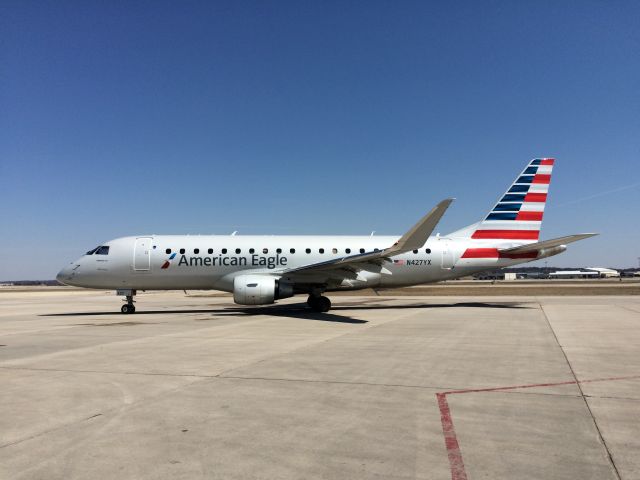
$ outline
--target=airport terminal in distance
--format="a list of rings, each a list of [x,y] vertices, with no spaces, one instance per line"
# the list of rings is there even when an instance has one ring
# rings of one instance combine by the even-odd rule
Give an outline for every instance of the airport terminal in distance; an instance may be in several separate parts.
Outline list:
[[[62,269],[57,278],[68,286],[0,285],[0,478],[13,480],[58,479],[429,479],[640,479],[640,278],[594,266],[540,280],[523,266],[501,269],[562,253],[570,243],[590,237],[589,232],[541,241],[539,234],[553,160],[535,158],[479,222],[447,235],[431,235],[452,200],[443,200],[402,236],[376,237],[133,236],[105,242]],[[116,292],[126,297],[121,310]]]

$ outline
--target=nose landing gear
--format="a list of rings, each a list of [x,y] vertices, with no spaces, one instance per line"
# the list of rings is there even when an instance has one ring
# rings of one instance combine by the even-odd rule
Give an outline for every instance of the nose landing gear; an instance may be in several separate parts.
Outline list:
[[[116,295],[126,296],[126,302],[121,308],[121,313],[126,314],[130,314],[135,313],[135,309],[133,297],[135,296],[136,292],[135,290],[118,290]]]
[[[122,305],[121,310],[122,313],[125,314],[135,313],[135,306],[132,304],[127,303],[127,304]]]

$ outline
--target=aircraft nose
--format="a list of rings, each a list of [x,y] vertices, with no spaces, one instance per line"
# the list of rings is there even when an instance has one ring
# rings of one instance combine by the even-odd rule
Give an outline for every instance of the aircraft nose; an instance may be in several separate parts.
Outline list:
[[[64,283],[64,279],[69,276],[68,269],[69,271],[68,267],[64,267],[66,268],[61,269],[56,276],[56,280],[60,283]]]
[[[73,264],[67,266],[60,270],[56,276],[57,281],[63,284],[70,285],[72,279],[76,272],[75,271],[79,265],[76,265],[75,270]]]

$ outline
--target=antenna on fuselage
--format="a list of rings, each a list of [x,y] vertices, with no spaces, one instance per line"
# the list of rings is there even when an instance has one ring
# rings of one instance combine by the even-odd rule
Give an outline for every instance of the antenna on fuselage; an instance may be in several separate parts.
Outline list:
[[[231,234],[231,236],[235,236],[238,232],[239,231],[233,231]]]
[[[372,231],[370,235],[372,238],[374,236],[375,232],[376,231]]]

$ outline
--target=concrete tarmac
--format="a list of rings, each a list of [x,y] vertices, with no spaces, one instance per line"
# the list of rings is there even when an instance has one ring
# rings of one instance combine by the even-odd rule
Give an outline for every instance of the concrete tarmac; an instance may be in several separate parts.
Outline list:
[[[181,292],[139,294],[136,315],[119,314],[120,300],[109,291],[0,292],[0,479],[344,479],[639,479],[640,467],[640,296],[491,297],[333,296],[334,308],[327,315],[310,312],[298,297],[267,307],[245,308],[234,305],[228,297],[186,296]]]

